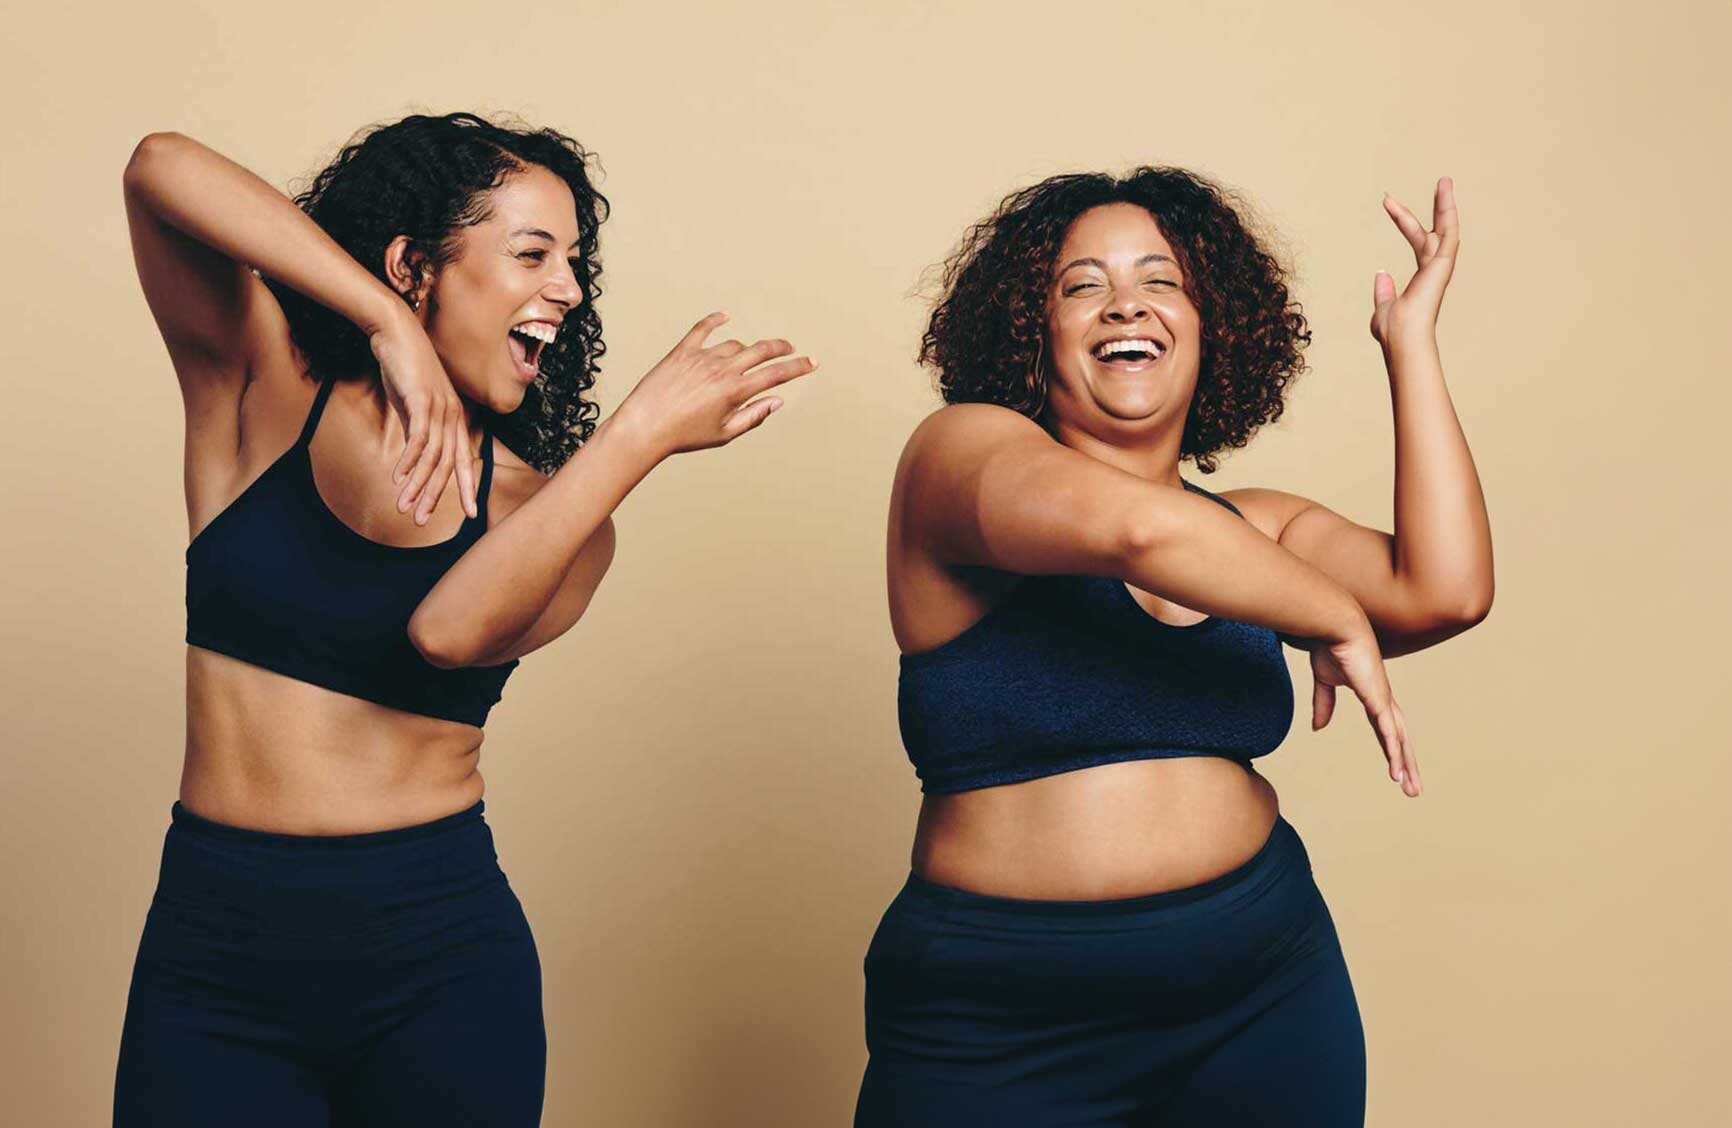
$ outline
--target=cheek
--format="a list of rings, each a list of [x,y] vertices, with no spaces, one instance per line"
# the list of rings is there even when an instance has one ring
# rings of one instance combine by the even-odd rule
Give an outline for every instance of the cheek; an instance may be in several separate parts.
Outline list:
[[[1176,334],[1193,341],[1199,339],[1201,334],[1201,318],[1195,305],[1188,297],[1180,296],[1172,301],[1163,312],[1163,316]]]
[[[1084,351],[1089,330],[1095,319],[1094,312],[1074,306],[1060,308],[1048,318],[1048,331],[1051,351],[1056,355],[1071,352]]]

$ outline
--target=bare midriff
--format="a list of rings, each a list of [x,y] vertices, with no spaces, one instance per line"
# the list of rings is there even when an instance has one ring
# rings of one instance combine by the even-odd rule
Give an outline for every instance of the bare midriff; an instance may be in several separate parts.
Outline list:
[[[913,872],[929,882],[984,894],[1034,900],[1104,900],[1134,897],[1196,885],[1230,871],[1251,858],[1267,840],[1280,810],[1274,788],[1247,763],[1209,756],[1105,764],[1024,782],[947,795],[927,795],[922,805],[912,859]]]
[[[191,645],[187,651],[187,738],[180,792],[181,804],[194,814],[226,825],[288,834],[325,835],[368,833],[426,823],[466,809],[481,798],[485,787],[478,766],[483,731],[472,725],[406,713],[310,684]]]

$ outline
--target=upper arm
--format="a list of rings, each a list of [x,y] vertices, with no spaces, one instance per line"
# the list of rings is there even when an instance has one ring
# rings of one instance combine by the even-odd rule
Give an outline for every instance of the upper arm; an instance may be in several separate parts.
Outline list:
[[[528,628],[507,646],[478,660],[475,665],[496,665],[521,657],[550,643],[568,631],[584,614],[612,562],[616,546],[616,530],[610,515],[587,539],[568,568],[553,596]]]
[[[168,135],[152,134],[138,144],[123,176],[124,197],[134,260],[144,295],[174,364],[189,410],[196,411],[213,396],[234,395],[244,382],[260,335],[282,329],[282,315],[266,286],[247,266],[202,243],[167,223],[149,201],[150,166],[165,145],[174,143]]]
[[[1293,494],[1262,487],[1227,491],[1221,495],[1239,506],[1248,520],[1294,554],[1335,580],[1355,597],[1374,626],[1387,657],[1424,648],[1462,630],[1464,626],[1440,614],[1423,593],[1412,590],[1399,573],[1395,538],[1391,533],[1359,524],[1318,502]]]
[[[1153,514],[1153,492],[1163,488],[1063,446],[1025,416],[995,405],[962,404],[945,407],[923,421],[910,440],[898,468],[892,534],[904,545],[918,546],[940,562],[953,565],[979,565],[1021,574],[1114,574],[1143,537]]]

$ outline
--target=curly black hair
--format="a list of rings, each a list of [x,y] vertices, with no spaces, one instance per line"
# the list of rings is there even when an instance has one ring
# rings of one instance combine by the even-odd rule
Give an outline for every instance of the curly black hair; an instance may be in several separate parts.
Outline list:
[[[942,290],[922,339],[918,361],[937,370],[939,391],[947,403],[982,402],[1003,405],[1038,420],[1046,404],[1045,364],[1039,364],[1045,345],[1048,301],[1058,252],[1074,220],[1096,206],[1133,203],[1149,211],[1176,252],[1188,292],[1202,319],[1202,355],[1197,386],[1184,427],[1180,456],[1193,459],[1200,473],[1213,473],[1220,450],[1243,447],[1257,428],[1280,417],[1288,384],[1304,369],[1302,351],[1311,337],[1299,305],[1289,298],[1286,271],[1240,215],[1240,205],[1227,190],[1186,169],[1143,166],[1120,178],[1105,174],[1058,175],[1008,195],[988,217],[970,228],[942,267]]]
[[[493,420],[495,434],[523,460],[548,474],[560,467],[593,432],[600,407],[583,394],[593,387],[604,347],[596,302],[600,292],[599,227],[609,212],[608,200],[595,189],[589,172],[594,157],[571,138],[552,129],[531,129],[517,122],[497,123],[470,112],[439,116],[417,115],[365,129],[350,140],[294,201],[347,252],[384,282],[385,249],[399,234],[410,237],[413,269],[449,262],[458,251],[458,229],[485,221],[490,214],[488,195],[509,176],[533,166],[544,167],[565,181],[575,198],[579,231],[577,278],[584,297],[564,318],[565,328],[540,356],[540,374],[515,412]],[[344,317],[282,284],[266,279],[287,317],[292,338],[312,374],[345,377],[379,373],[363,331]]]

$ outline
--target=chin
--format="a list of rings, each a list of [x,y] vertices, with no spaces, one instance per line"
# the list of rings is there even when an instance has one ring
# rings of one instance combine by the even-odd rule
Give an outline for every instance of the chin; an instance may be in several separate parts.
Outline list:
[[[1097,396],[1093,397],[1094,408],[1114,421],[1126,424],[1153,422],[1163,417],[1169,407],[1168,397],[1148,398],[1137,396]]]

